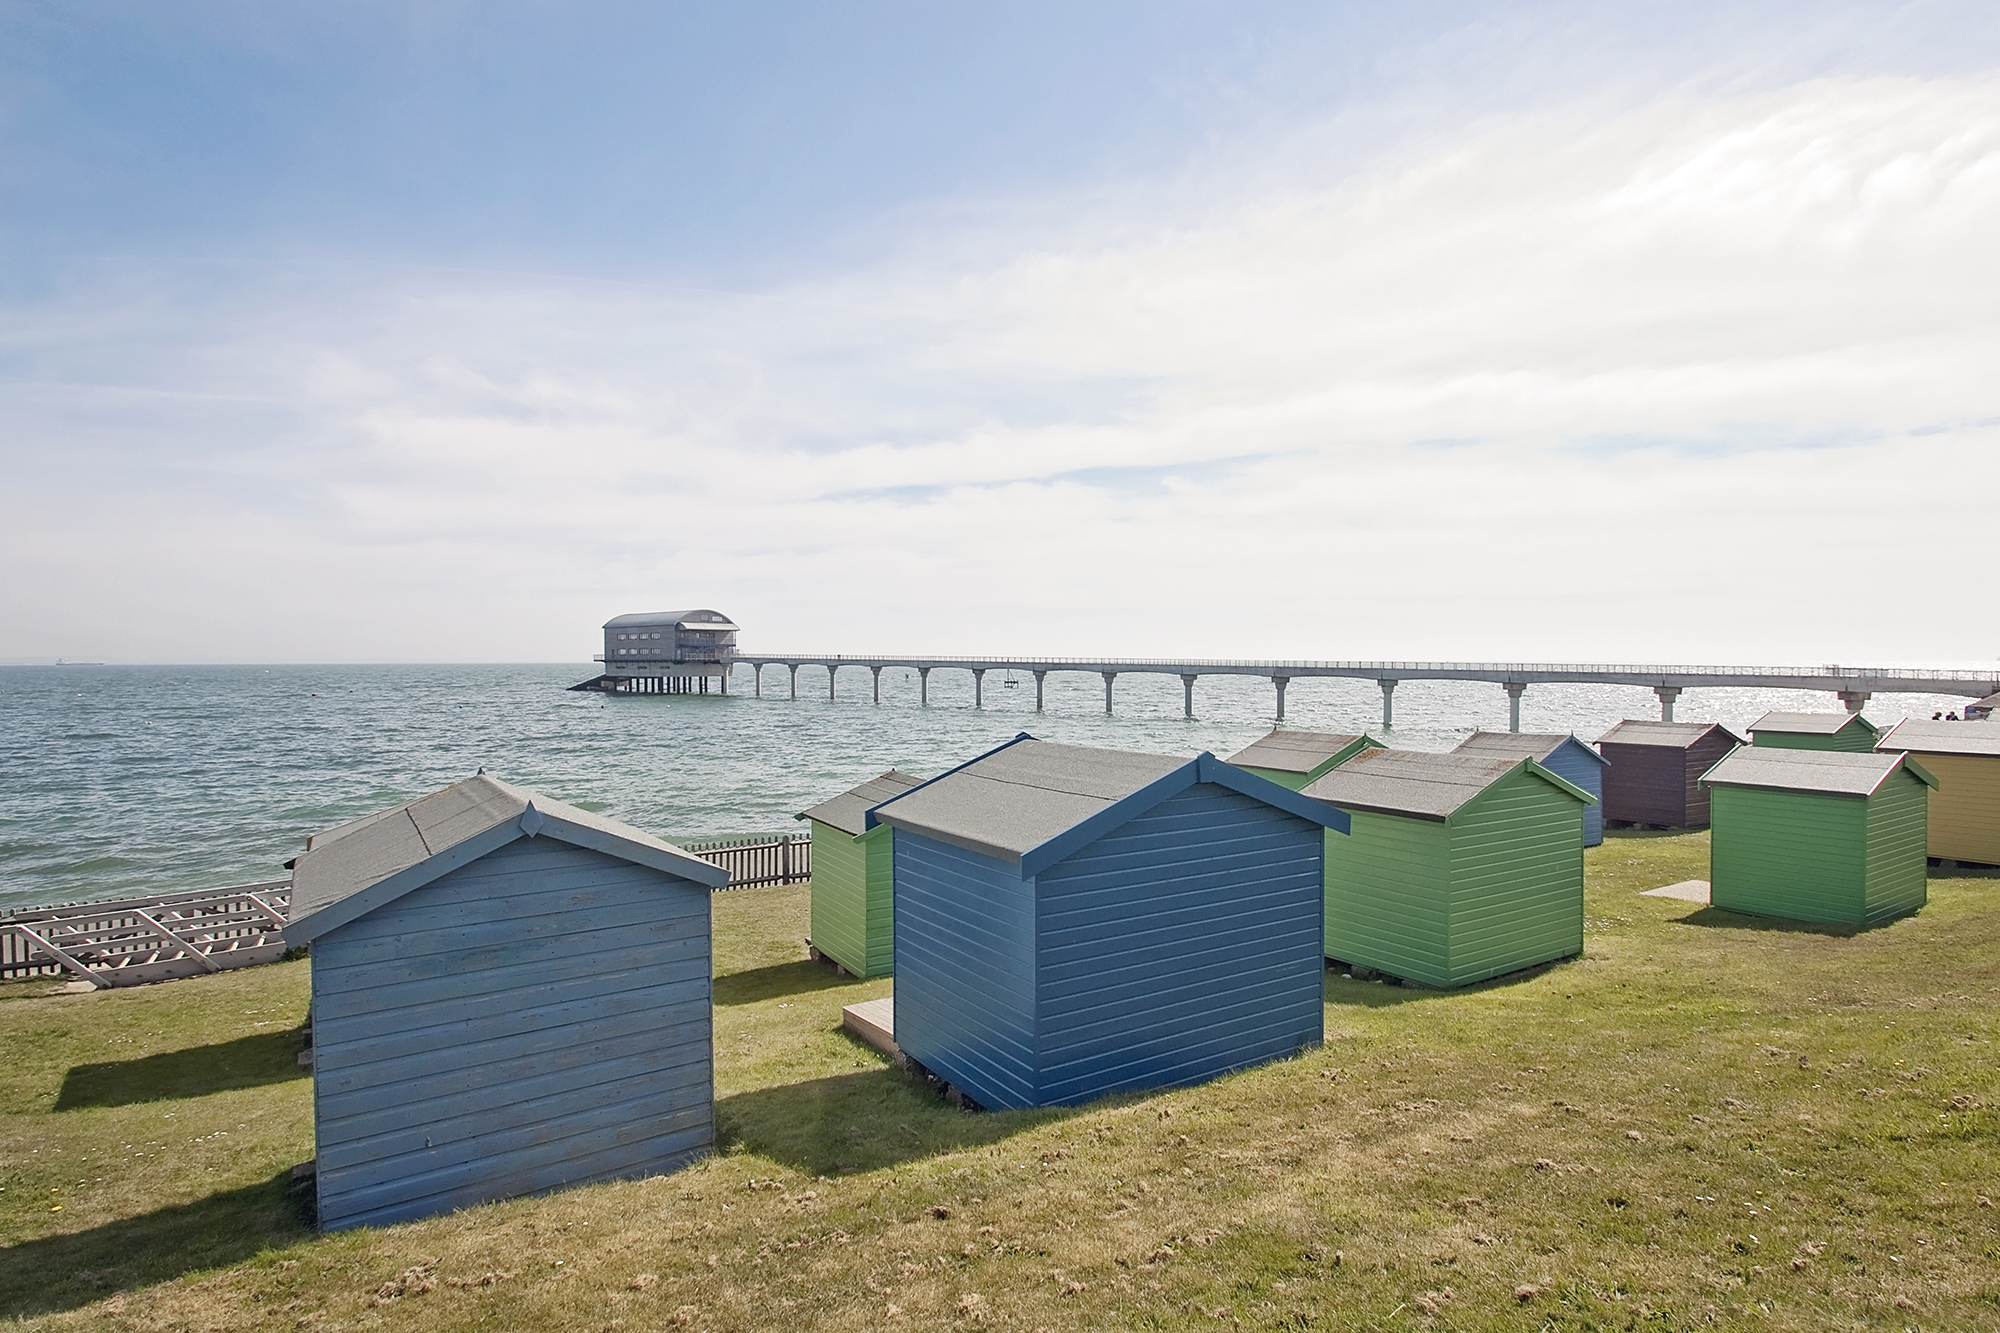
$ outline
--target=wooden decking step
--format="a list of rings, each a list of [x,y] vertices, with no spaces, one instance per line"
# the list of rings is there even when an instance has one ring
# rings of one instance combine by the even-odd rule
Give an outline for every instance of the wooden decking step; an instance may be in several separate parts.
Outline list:
[[[1644,891],[1641,896],[1659,896],[1708,905],[1711,901],[1711,887],[1708,880],[1688,880]]]
[[[900,1057],[901,1053],[893,1037],[894,1025],[893,996],[847,1005],[843,1010],[843,1027],[866,1044],[892,1057]]]

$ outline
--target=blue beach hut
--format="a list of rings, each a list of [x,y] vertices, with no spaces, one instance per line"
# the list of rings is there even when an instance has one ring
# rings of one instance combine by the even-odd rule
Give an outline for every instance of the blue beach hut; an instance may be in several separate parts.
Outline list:
[[[1347,831],[1347,815],[1204,754],[1192,759],[1048,743],[1025,736],[872,809],[866,818],[896,830],[894,1040],[904,1054],[985,1108],[1073,1105],[1114,1091],[1185,1085],[1316,1045],[1322,1039],[1323,830]]]
[[[1571,734],[1535,734],[1476,731],[1456,748],[1460,752],[1511,758],[1528,758],[1602,802],[1606,760],[1598,751]],[[1584,847],[1597,846],[1603,842],[1603,815],[1601,804],[1592,804],[1584,808]]]
[[[634,829],[481,775],[391,810],[313,836],[295,866],[289,943],[311,945],[318,1216],[325,1229],[400,1222],[479,1203],[590,1182],[670,1172],[710,1149],[713,1139],[710,890],[726,885],[726,872]]]

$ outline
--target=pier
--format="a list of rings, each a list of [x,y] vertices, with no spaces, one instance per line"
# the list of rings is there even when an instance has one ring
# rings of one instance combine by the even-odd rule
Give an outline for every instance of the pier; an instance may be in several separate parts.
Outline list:
[[[756,697],[763,696],[765,667],[786,668],[791,698],[797,698],[800,667],[825,668],[829,701],[838,698],[839,671],[848,668],[870,672],[873,703],[880,703],[882,670],[900,667],[918,672],[920,704],[927,706],[930,673],[936,670],[965,670],[973,679],[975,707],[983,707],[984,678],[992,671],[1023,673],[1034,677],[1037,711],[1043,710],[1046,676],[1057,671],[1101,675],[1106,714],[1113,712],[1115,681],[1123,674],[1177,675],[1183,684],[1185,717],[1195,717],[1195,688],[1200,677],[1215,675],[1260,676],[1273,682],[1276,720],[1284,721],[1286,690],[1292,681],[1303,678],[1335,677],[1374,680],[1382,693],[1382,727],[1392,728],[1394,689],[1406,680],[1453,680],[1487,682],[1503,686],[1509,701],[1510,730],[1519,731],[1521,700],[1532,684],[1583,683],[1640,686],[1654,690],[1663,720],[1672,722],[1675,702],[1685,690],[1697,688],[1763,688],[1832,693],[1851,712],[1858,712],[1876,694],[1913,693],[1981,698],[2000,690],[2000,668],[1986,672],[1828,665],[1812,667],[1520,663],[1126,659],[737,652],[730,661],[753,669]]]

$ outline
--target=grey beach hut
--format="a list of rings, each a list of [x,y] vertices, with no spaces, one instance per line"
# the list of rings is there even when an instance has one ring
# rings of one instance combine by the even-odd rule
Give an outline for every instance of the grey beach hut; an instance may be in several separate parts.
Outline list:
[[[665,1173],[708,1151],[713,1141],[710,890],[726,884],[726,872],[627,826],[480,775],[402,806],[314,835],[295,865],[289,942],[311,946],[319,1223],[327,1229],[405,1221],[480,1203],[590,1182]]]

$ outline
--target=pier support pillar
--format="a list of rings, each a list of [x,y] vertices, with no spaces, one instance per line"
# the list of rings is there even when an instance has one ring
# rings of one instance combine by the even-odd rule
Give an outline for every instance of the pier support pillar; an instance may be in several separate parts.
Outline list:
[[[788,664],[789,666],[791,681],[791,699],[796,700],[798,696],[797,691],[797,678],[798,664]]]
[[[1519,733],[1521,729],[1520,724],[1521,700],[1526,688],[1525,682],[1504,682],[1509,701],[1509,729],[1511,733]]]
[[[1118,673],[1108,671],[1101,673],[1105,686],[1105,713],[1111,716],[1113,699],[1113,684]]]
[[[1682,691],[1682,687],[1658,686],[1653,689],[1661,704],[1661,722],[1672,722],[1675,702]]]
[[[1036,686],[1036,711],[1043,711],[1044,701],[1044,688],[1045,678],[1048,672],[1039,670],[1033,672]]]
[[[1275,675],[1272,679],[1275,687],[1276,697],[1276,721],[1281,722],[1285,719],[1285,693],[1291,678]]]
[[[1850,714],[1859,714],[1871,696],[1870,692],[1860,691],[1841,691],[1837,696]]]
[[[1393,679],[1377,680],[1383,696],[1382,723],[1384,730],[1393,729],[1393,693],[1399,681]]]
[[[733,665],[726,668],[719,678],[719,685],[720,693],[726,696],[728,691],[730,677],[733,672]]]
[[[762,675],[763,663],[753,663],[755,697],[762,698]]]
[[[829,673],[829,702],[835,702],[836,698],[835,685],[836,687],[837,665],[829,663],[827,668]]]
[[[871,668],[873,675],[873,701],[877,706],[880,702],[880,681],[883,668],[878,665]]]
[[[928,707],[928,677],[931,671],[931,667],[919,667],[918,671],[920,679],[920,706]]]
[[[1193,703],[1194,687],[1198,676],[1185,674],[1181,676],[1184,687],[1184,717],[1189,720],[1194,719]]]
[[[972,669],[975,686],[975,709],[983,708],[983,678],[985,673],[985,669]]]

